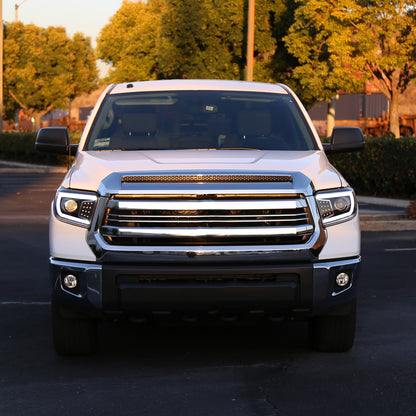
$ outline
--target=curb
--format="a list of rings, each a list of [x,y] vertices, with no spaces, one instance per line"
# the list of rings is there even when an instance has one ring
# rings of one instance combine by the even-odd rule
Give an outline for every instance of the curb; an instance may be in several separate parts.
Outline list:
[[[367,232],[388,231],[416,231],[416,220],[410,220],[404,215],[362,215],[360,217],[360,221],[361,231]]]
[[[361,221],[361,232],[379,232],[384,231],[389,232],[398,231],[396,232],[403,231],[416,231],[416,220],[403,220],[401,221]]]
[[[367,232],[394,231],[416,231],[416,220],[409,220],[405,214],[361,214],[360,219],[361,231]],[[405,210],[409,205],[411,201],[407,200],[362,196],[357,196],[358,203],[361,203],[379,206],[398,208]]]
[[[16,162],[0,161],[0,173],[66,173],[68,169],[64,167],[58,166],[36,165],[24,163]]]
[[[408,200],[394,199],[378,197],[358,196],[357,195],[357,200],[362,203],[374,205],[379,205],[388,207],[392,207],[406,209],[409,205],[411,201]]]

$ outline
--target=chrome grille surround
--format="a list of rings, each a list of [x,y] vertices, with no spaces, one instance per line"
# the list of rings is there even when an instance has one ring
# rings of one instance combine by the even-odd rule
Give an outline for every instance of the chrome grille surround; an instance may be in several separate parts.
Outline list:
[[[108,201],[100,228],[100,235],[109,246],[173,246],[177,244],[189,246],[211,246],[215,245],[228,246],[303,245],[309,241],[315,230],[313,217],[305,198],[299,195],[276,196],[266,195],[254,195],[250,198],[226,197],[223,201],[220,196],[198,195],[197,200],[190,195],[182,195],[177,199],[171,196],[145,197],[131,197],[124,196],[112,196]]]

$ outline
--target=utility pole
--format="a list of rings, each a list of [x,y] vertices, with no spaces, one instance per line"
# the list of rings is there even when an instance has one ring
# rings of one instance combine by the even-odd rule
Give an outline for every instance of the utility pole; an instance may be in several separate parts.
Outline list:
[[[249,0],[248,5],[248,19],[247,42],[247,60],[246,81],[253,81],[253,71],[254,49],[254,37],[255,15],[255,0]]]
[[[3,130],[3,2],[4,1],[0,0],[0,132],[4,131]]]
[[[18,22],[18,8],[26,1],[28,0],[22,0],[19,4],[15,4],[15,22]]]

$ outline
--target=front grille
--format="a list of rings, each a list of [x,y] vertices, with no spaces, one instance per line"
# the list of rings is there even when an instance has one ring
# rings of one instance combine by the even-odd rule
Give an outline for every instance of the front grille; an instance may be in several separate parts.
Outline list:
[[[222,245],[303,244],[308,241],[314,230],[313,221],[306,200],[300,196],[288,197],[276,197],[271,199],[266,196],[260,196],[243,199],[195,199],[185,196],[180,200],[161,196],[157,198],[120,197],[114,196],[108,203],[100,231],[107,244],[124,246],[173,245]]]

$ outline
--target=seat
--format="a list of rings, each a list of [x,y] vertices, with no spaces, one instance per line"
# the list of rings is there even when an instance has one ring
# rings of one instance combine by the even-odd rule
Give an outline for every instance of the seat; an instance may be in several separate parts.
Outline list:
[[[155,137],[157,129],[157,125],[156,114],[152,113],[123,113],[120,119],[122,134],[121,147],[128,149],[144,149],[157,148],[156,140]]]
[[[270,113],[262,111],[257,110],[253,111],[243,111],[238,114],[237,119],[237,129],[240,140],[244,147],[255,147],[253,148],[261,147],[261,143],[270,138],[271,128],[272,123]]]

